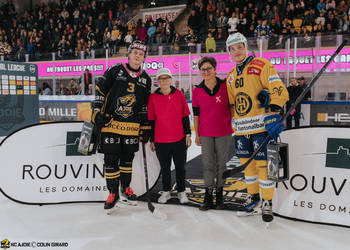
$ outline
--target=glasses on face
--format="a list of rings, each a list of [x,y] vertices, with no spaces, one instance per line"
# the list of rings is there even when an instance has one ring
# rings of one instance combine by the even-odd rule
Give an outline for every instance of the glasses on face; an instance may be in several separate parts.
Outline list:
[[[214,68],[212,67],[209,67],[205,68],[201,68],[200,71],[204,73],[205,72],[209,72]]]
[[[163,81],[165,81],[171,78],[172,77],[167,76],[169,77],[160,77],[158,78],[158,82]]]

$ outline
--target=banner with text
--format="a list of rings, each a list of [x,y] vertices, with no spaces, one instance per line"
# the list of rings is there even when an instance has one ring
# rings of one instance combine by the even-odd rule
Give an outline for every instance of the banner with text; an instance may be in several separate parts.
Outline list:
[[[336,49],[323,49],[318,51],[316,56],[316,50],[298,50],[294,61],[293,52],[291,52],[288,59],[285,51],[269,51],[263,53],[263,57],[270,60],[275,67],[277,71],[282,72],[287,71],[289,63],[289,70],[293,71],[295,60],[296,66],[296,71],[301,72],[314,72],[320,69],[328,60]],[[81,75],[83,71],[87,68],[95,75],[102,75],[106,69],[106,59],[93,59],[95,60],[72,61],[37,62],[40,77],[54,76],[58,77],[63,76],[74,76]],[[161,56],[163,57],[151,56],[147,57],[143,67],[150,75],[155,75],[158,69],[165,67],[170,69],[173,74],[187,74],[191,71],[198,72],[197,62],[200,56],[192,55],[190,63],[189,56],[185,55],[179,55],[177,56]],[[350,48],[344,48],[327,69],[327,72],[350,72]],[[231,56],[227,53],[209,54],[218,61],[217,70],[218,73],[222,72],[226,73],[230,71],[234,66]],[[118,59],[108,59],[108,66],[118,63],[127,62],[127,58],[120,58]]]
[[[77,151],[83,122],[60,122],[58,123],[47,123],[31,126],[18,131],[4,139],[0,145],[0,158],[3,164],[0,165],[0,188],[3,193],[10,198],[20,202],[35,204],[41,204],[81,201],[104,201],[108,194],[104,179],[103,154],[98,154],[87,156],[82,155]],[[137,195],[141,195],[146,192],[144,174],[144,168],[142,152],[138,151],[135,156],[133,164],[133,170],[131,186]],[[151,188],[156,182],[160,173],[160,168],[159,163],[154,152],[150,152],[148,144],[146,148],[147,157],[149,181]]]
[[[348,198],[350,195],[350,185],[349,181],[350,171],[350,127],[343,128],[335,127],[300,128],[284,131],[281,135],[282,141],[289,143],[289,162],[290,180],[278,183],[278,187],[275,192],[273,207],[274,212],[280,215],[304,220],[314,222],[326,223],[350,226],[350,201]]]

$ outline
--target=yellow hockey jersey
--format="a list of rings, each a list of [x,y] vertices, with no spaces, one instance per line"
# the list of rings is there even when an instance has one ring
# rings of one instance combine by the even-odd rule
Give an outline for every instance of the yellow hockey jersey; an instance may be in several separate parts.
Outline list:
[[[265,108],[261,108],[257,96],[260,91],[264,89],[270,93],[270,105],[273,104],[277,105],[282,108],[289,99],[288,91],[281,80],[275,68],[267,59],[250,56],[246,60],[242,65],[236,65],[230,73],[229,73],[226,81],[229,100],[230,104],[234,107],[235,131],[236,135],[243,135],[259,133],[266,131],[264,125],[264,118],[266,115]]]

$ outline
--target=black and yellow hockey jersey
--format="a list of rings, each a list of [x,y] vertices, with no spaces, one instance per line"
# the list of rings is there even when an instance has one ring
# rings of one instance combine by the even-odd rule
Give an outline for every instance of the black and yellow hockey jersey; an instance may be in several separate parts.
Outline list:
[[[230,104],[234,106],[235,131],[236,135],[240,135],[260,133],[265,131],[264,122],[264,117],[267,115],[265,109],[260,107],[260,103],[257,98],[257,96],[261,90],[266,89],[270,94],[270,105],[276,105],[282,108],[289,99],[287,90],[274,67],[267,59],[249,56],[242,65],[236,65],[230,73],[229,73],[226,81],[229,100]]]
[[[101,129],[101,133],[113,133],[122,135],[139,136],[140,124],[143,122],[147,122],[147,104],[151,89],[151,79],[147,73],[141,69],[137,72],[132,71],[127,65],[118,63],[107,70],[96,85],[96,96],[93,105],[94,111],[99,110],[113,117],[112,121],[107,125]]]

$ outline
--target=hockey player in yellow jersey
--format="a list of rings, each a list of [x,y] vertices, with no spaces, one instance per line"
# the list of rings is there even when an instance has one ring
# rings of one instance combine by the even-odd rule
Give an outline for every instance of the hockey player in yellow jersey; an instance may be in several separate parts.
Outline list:
[[[232,106],[235,120],[235,134],[236,154],[240,159],[240,163],[244,164],[268,135],[275,141],[284,128],[280,121],[280,116],[283,112],[283,107],[289,98],[287,90],[274,67],[268,60],[248,55],[247,39],[240,33],[234,33],[229,36],[226,42],[226,46],[236,64],[227,77],[227,86],[229,101]],[[260,203],[260,193],[262,197],[262,202],[261,209],[263,221],[268,222],[273,221],[272,206],[272,200],[275,183],[267,179],[267,158],[266,145],[264,145],[261,150],[247,167],[244,171],[248,194],[251,195],[245,207],[245,214],[253,214],[257,213],[258,204]]]

